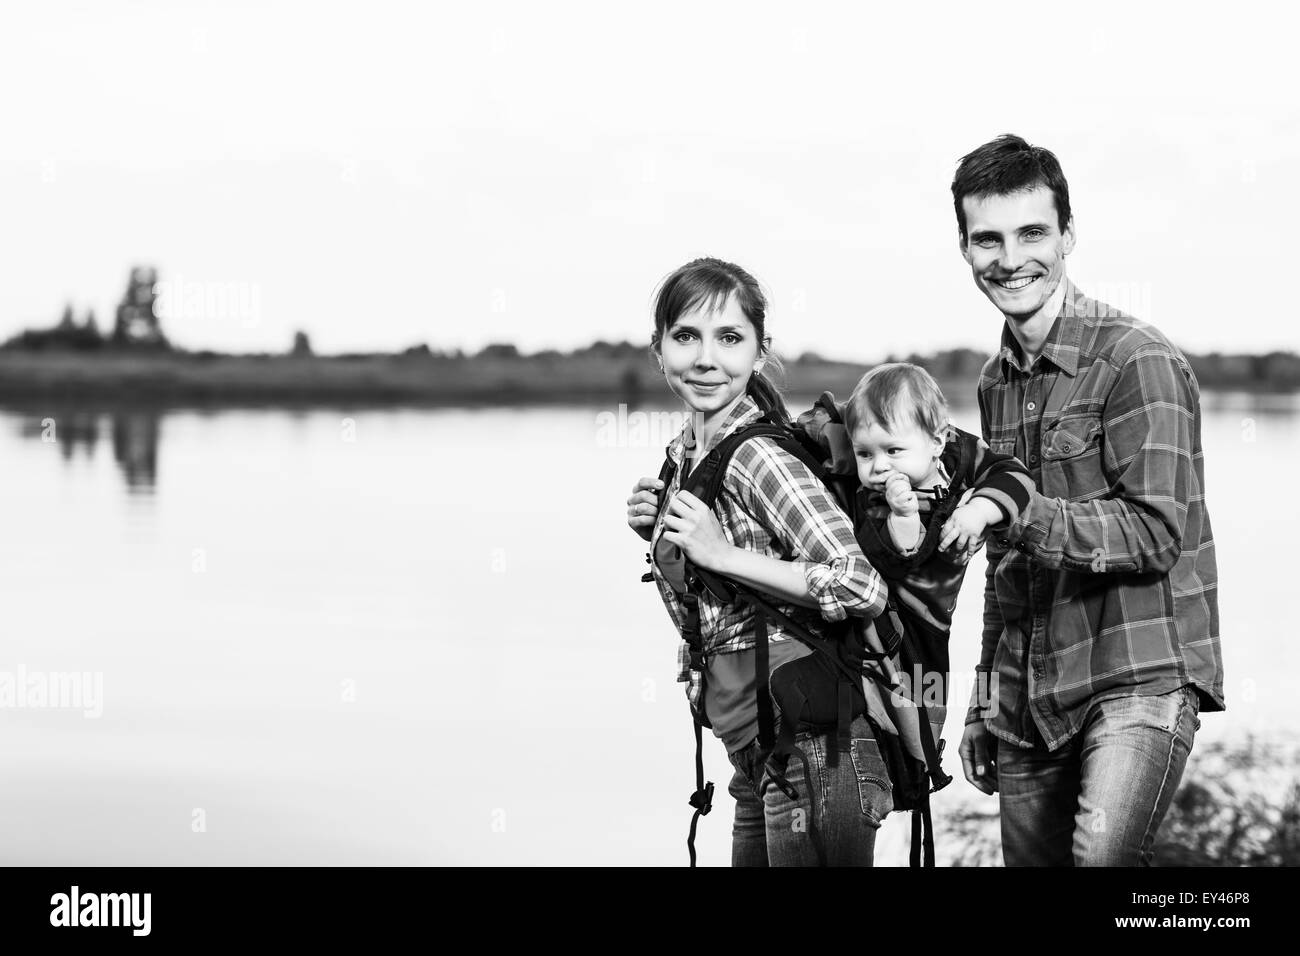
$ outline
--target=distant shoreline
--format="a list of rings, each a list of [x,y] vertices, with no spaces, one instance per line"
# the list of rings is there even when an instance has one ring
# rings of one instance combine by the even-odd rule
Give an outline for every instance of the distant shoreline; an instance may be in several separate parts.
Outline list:
[[[590,403],[660,404],[673,400],[646,354],[603,354],[595,350],[570,354],[456,357],[424,354],[360,356],[223,355],[174,352],[35,352],[0,350],[0,403],[12,406],[50,403],[87,405],[310,406],[348,405],[483,406]],[[827,389],[844,398],[870,364],[803,359],[787,362],[780,381],[785,394],[814,396]],[[973,400],[979,365],[965,358],[958,368],[931,368],[951,401],[964,404],[963,394]],[[1201,383],[1203,391],[1230,391],[1264,395],[1288,395],[1298,390],[1265,378],[1246,375],[1225,382]]]

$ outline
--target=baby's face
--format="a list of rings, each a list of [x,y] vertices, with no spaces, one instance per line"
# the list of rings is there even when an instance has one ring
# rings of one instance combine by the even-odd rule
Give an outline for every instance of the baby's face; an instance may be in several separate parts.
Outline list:
[[[943,434],[931,435],[914,423],[896,425],[891,429],[876,421],[863,420],[850,436],[855,453],[859,478],[863,486],[873,490],[882,490],[890,475],[895,472],[903,474],[914,488],[931,486],[938,478],[936,464],[944,446]]]

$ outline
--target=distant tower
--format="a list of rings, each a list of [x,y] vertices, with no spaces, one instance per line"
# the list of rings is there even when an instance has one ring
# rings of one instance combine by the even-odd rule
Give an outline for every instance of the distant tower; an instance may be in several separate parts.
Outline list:
[[[117,345],[163,348],[169,347],[154,311],[156,296],[154,289],[157,282],[157,270],[151,267],[137,267],[132,270],[127,290],[121,303],[117,308],[116,319],[112,340]]]

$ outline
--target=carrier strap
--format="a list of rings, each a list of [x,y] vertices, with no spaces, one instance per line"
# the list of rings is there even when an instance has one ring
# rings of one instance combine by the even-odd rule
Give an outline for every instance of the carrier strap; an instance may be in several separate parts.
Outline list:
[[[768,634],[766,620],[762,614],[756,614],[754,620],[755,642],[756,699],[758,724],[758,740],[761,751],[765,754],[771,752],[775,744],[775,718],[769,684],[770,671]]]
[[[922,750],[931,784],[931,792],[937,791],[951,783],[953,778],[942,771],[940,754],[934,740],[927,706],[924,699],[925,694],[923,690],[920,694],[913,694],[918,711],[919,725],[921,731],[919,735]],[[905,627],[901,635],[905,651],[909,654],[912,660],[922,660],[916,650],[913,638]],[[928,815],[928,797],[926,803]]]
[[[712,808],[712,799],[714,792],[714,783],[710,781],[706,783],[704,777],[702,750],[702,726],[698,718],[694,722],[696,789],[689,799],[689,804],[695,811],[690,824],[687,844],[691,867],[695,868],[697,858],[694,844],[699,817],[709,813]]]
[[[922,805],[912,812],[912,833],[909,864],[912,867],[935,867],[935,856],[933,832],[933,824],[928,794]]]

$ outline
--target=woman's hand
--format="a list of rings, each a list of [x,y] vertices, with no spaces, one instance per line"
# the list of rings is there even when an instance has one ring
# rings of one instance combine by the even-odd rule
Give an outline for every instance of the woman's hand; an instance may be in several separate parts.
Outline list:
[[[696,565],[707,570],[719,570],[733,547],[725,538],[720,525],[711,508],[707,507],[699,498],[689,492],[681,491],[668,503],[663,539],[679,546],[686,557]]]
[[[633,493],[628,499],[627,519],[629,527],[645,540],[650,540],[658,512],[658,494],[664,487],[663,482],[656,478],[644,477],[635,482]]]

